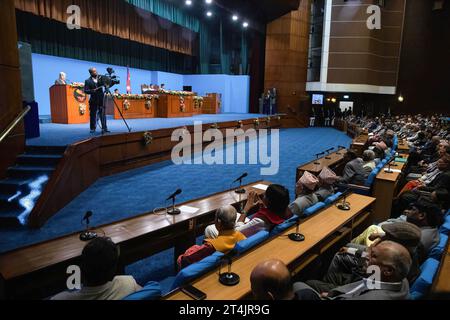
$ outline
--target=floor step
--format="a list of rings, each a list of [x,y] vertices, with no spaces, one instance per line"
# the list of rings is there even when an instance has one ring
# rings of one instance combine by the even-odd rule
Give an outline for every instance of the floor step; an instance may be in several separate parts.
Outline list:
[[[26,208],[19,208],[11,210],[4,208],[0,208],[0,228],[2,229],[7,228],[11,228],[23,226],[22,222],[19,218],[22,214],[26,212]]]
[[[7,172],[8,176],[10,177],[19,178],[17,177],[21,178],[30,177],[28,178],[36,177],[44,175],[50,176],[53,171],[55,170],[55,166],[31,166],[21,165],[17,165],[9,168]]]
[[[29,184],[33,182],[33,179],[27,178],[6,178],[8,179],[0,180],[0,192],[7,193],[13,193],[19,190],[28,190],[30,189]]]
[[[46,155],[51,154],[58,154],[63,155],[67,148],[67,146],[26,146],[26,154],[42,154]]]
[[[28,153],[18,156],[16,164],[27,165],[37,165],[52,166],[56,166],[58,163],[63,157],[61,154],[29,154]]]

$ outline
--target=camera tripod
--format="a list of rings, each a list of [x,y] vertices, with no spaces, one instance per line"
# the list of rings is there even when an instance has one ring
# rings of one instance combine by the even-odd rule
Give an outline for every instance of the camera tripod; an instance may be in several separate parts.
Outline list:
[[[106,117],[106,101],[107,97],[110,97],[111,98],[121,117],[127,128],[129,133],[132,131],[124,117],[123,114],[118,106],[114,96],[111,92],[110,89],[110,87],[106,85],[103,85],[103,86],[105,90],[105,94],[103,104],[103,106],[101,110],[98,111],[101,112],[100,118],[101,117]],[[102,129],[102,134],[104,131],[104,129],[101,125]],[[106,119],[105,122],[106,124]]]

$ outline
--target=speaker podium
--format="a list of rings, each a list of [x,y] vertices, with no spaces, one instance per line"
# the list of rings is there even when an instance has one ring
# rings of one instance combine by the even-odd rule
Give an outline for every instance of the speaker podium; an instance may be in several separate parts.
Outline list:
[[[60,124],[84,124],[90,122],[89,111],[89,96],[85,94],[83,88],[69,85],[53,85],[50,89],[50,101],[52,122]]]

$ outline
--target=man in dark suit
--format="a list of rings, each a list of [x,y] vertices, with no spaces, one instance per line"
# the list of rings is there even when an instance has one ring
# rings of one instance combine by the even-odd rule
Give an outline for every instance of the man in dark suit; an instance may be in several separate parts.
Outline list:
[[[91,77],[85,81],[84,92],[90,95],[89,105],[90,109],[90,127],[91,133],[94,133],[96,129],[97,113],[98,113],[101,121],[102,133],[109,132],[107,128],[106,117],[104,103],[104,96],[105,96],[101,82],[101,78],[98,74],[96,68],[92,68],[88,70],[91,76]]]

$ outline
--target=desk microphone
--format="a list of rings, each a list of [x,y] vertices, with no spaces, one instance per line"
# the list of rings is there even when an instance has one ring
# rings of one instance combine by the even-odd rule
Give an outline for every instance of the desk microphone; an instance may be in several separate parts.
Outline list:
[[[175,202],[176,196],[182,193],[182,191],[183,190],[179,189],[176,191],[170,196],[165,201],[172,200],[172,208],[167,211],[167,214],[172,215],[177,215],[181,214],[181,211],[177,208],[175,206]]]
[[[325,159],[329,160],[332,158],[328,155],[330,155],[330,152],[334,150],[334,146],[333,148],[327,149],[325,152],[327,153],[327,157],[326,155]]]
[[[338,148],[338,152],[335,154],[341,155],[341,152],[340,151],[347,148],[344,147],[339,145]]]
[[[239,182],[239,189],[235,190],[236,193],[240,194],[244,194],[246,193],[245,189],[242,188],[242,180],[248,176],[248,173],[245,173],[240,176],[240,177],[233,181],[233,183],[238,182]]]
[[[87,211],[85,215],[82,220],[82,224],[84,222],[86,222],[86,230],[82,233],[80,235],[80,240],[83,241],[89,241],[98,237],[96,232],[90,231],[89,225],[90,223],[90,218],[91,218],[93,214],[92,211]]]
[[[351,203],[346,202],[347,192],[344,193],[343,201],[337,205],[337,207],[339,210],[348,211],[351,209],[350,204]]]
[[[296,242],[301,242],[305,240],[305,236],[304,235],[299,233],[300,221],[300,219],[298,219],[296,223],[296,232],[288,235],[289,239]]]
[[[234,286],[240,283],[240,276],[235,273],[231,272],[232,263],[232,259],[230,255],[231,254],[224,255],[221,262],[225,260],[228,264],[228,272],[224,273],[221,273],[221,270],[222,264],[220,264],[219,275],[219,282],[224,285],[227,286]]]
[[[325,154],[325,152],[320,153],[316,154],[316,161],[313,163],[316,165],[320,165],[321,163],[319,160],[319,158],[320,156]]]

